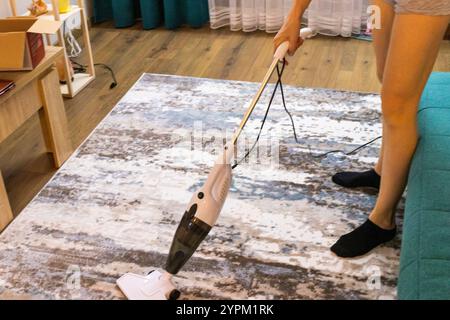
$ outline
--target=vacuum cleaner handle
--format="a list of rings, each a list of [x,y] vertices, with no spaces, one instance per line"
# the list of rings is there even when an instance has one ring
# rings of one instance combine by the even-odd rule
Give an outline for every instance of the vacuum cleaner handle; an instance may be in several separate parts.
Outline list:
[[[238,128],[235,133],[231,141],[232,145],[235,145],[242,131],[255,107],[261,96],[266,86],[269,81],[272,74],[276,68],[279,62],[283,60],[288,50],[289,46],[289,41],[285,41],[279,46],[275,52],[274,57],[269,69],[266,73],[257,93],[252,100],[243,118],[240,123]],[[308,28],[304,28],[300,30],[300,36],[302,39],[306,39],[314,33],[312,29]]]
[[[289,43],[290,42],[286,41],[281,44],[280,44],[275,52],[274,57],[274,59],[283,60],[289,48]],[[302,39],[306,39],[312,35],[313,34],[313,30],[310,28],[302,28],[300,31],[300,36]]]

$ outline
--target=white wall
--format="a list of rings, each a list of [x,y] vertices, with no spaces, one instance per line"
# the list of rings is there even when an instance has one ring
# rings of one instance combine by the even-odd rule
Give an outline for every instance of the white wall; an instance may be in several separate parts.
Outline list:
[[[0,0],[0,18],[6,17],[6,16],[10,15],[9,5],[8,0]]]

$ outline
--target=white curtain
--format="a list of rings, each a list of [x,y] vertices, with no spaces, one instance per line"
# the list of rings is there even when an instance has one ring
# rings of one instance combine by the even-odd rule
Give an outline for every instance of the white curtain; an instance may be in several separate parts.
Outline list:
[[[232,31],[242,30],[248,32],[259,30],[264,30],[270,33],[278,31],[291,7],[293,0],[209,0],[209,7],[211,28],[215,29],[225,26],[229,26]],[[368,0],[312,0],[309,8],[304,16],[304,22],[319,33],[327,35],[334,35],[351,36],[352,33],[359,34],[366,23],[367,18],[366,11]]]
[[[309,7],[306,15],[308,26],[314,30],[322,34],[335,36],[340,35],[345,37],[349,37],[353,34],[359,34],[366,29],[368,0],[312,0]]]
[[[277,32],[281,26],[292,4],[292,0],[209,0],[209,7],[211,28],[214,29],[229,25],[231,30],[235,31],[240,30],[247,32],[259,30],[265,30],[268,32]]]

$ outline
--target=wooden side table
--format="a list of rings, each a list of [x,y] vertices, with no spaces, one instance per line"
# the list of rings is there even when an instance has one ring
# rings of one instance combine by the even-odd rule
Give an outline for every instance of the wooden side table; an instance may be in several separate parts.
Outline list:
[[[43,133],[48,151],[53,153],[54,163],[57,168],[61,166],[69,157],[73,153],[73,148],[69,133],[62,95],[60,89],[58,75],[55,65],[56,59],[62,59],[64,53],[63,48],[50,46],[46,48],[46,55],[44,59],[34,70],[26,72],[0,72],[0,79],[11,80],[15,82],[16,87],[0,97],[0,143],[2,142],[35,113],[39,113]],[[0,171],[0,231],[4,229],[13,219],[12,211],[9,204],[8,198]]]

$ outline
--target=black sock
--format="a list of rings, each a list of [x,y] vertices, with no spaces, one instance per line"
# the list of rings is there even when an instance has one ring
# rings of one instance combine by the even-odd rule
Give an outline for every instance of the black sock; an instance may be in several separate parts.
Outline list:
[[[367,253],[379,245],[393,239],[396,234],[396,228],[389,230],[383,229],[368,219],[363,224],[351,232],[341,236],[337,242],[330,248],[332,252],[341,257],[345,257],[346,258],[359,256]]]
[[[379,190],[381,177],[378,175],[374,169],[362,172],[339,172],[332,176],[332,181],[337,184],[348,188],[363,187],[370,187],[375,188]]]

